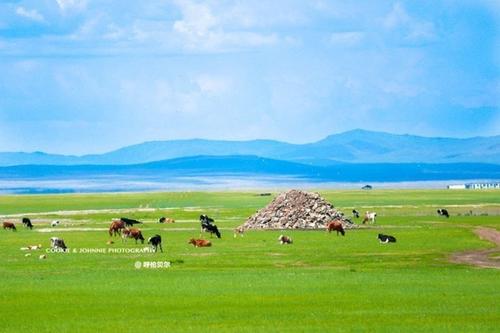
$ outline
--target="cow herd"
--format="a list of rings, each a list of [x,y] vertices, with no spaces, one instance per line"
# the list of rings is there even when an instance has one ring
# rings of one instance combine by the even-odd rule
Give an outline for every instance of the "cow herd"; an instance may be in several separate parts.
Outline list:
[[[145,240],[142,231],[138,228],[133,226],[137,224],[143,224],[143,222],[133,219],[123,217],[117,220],[113,220],[108,230],[109,236],[121,236],[123,242],[127,242],[128,239],[134,239],[136,244],[139,240],[143,245]],[[154,252],[157,252],[159,248],[162,253],[163,251],[161,242],[162,240],[160,235],[157,234],[153,236],[148,238],[148,244],[150,245]],[[164,224],[165,218],[161,218],[159,222]],[[114,243],[111,240],[110,243]]]
[[[143,224],[143,222],[133,219],[122,217],[123,218],[113,220],[110,225],[108,231],[110,237],[119,236],[122,238],[122,242],[127,242],[128,239],[134,239],[136,244],[139,240],[144,245],[145,239],[141,230],[133,225]],[[201,231],[210,233],[211,237],[214,233],[218,239],[222,237],[218,227],[214,224],[214,220],[206,215],[200,215]],[[160,251],[163,252],[161,235],[156,234],[148,238],[148,243],[154,252]],[[58,237],[50,237],[51,249],[56,250],[65,251],[67,247],[63,239]],[[187,243],[192,244],[196,247],[206,247],[211,246],[211,242],[207,240],[193,238]],[[4,230],[10,230],[17,231],[15,224],[12,222],[4,221],[2,224]],[[24,217],[21,222],[25,227],[31,230],[34,228],[30,218]],[[171,218],[161,217],[157,223],[173,223],[176,221]],[[33,250],[40,249],[42,245],[29,245],[31,246],[22,247],[21,250]],[[61,222],[57,220],[50,222],[51,227],[57,227]],[[113,244],[115,241],[109,240],[106,244]],[[42,255],[39,259],[45,259],[47,255]]]
[[[119,236],[122,238],[122,242],[127,242],[128,239],[134,239],[135,243],[139,241],[144,245],[145,239],[141,230],[136,226],[144,223],[137,220],[123,217],[122,218],[111,221],[108,231],[110,237]],[[213,218],[204,214],[199,217],[201,228],[201,232],[208,232],[212,238],[213,235],[220,239],[222,235]],[[339,235],[345,236],[344,224],[341,219],[335,219],[326,224],[326,231],[330,234],[333,230]],[[156,234],[148,238],[147,242],[151,247],[154,252],[160,251],[163,252],[161,235]],[[59,250],[66,250],[67,247],[63,239],[56,237],[50,238],[51,248]],[[197,247],[209,247],[213,244],[208,240],[191,238],[187,243]],[[366,211],[361,224],[374,224],[377,216],[376,212]],[[390,235],[378,234],[378,238],[381,243],[392,243],[396,242],[396,238]],[[280,244],[292,244],[293,241],[291,237],[284,235],[280,235],[278,239]],[[4,230],[8,230],[17,231],[15,224],[12,222],[4,221],[2,225]],[[22,217],[22,224],[28,229],[32,230],[34,227],[29,217]],[[245,228],[241,226],[234,229],[234,238],[238,235],[243,236]],[[450,217],[449,212],[445,209],[441,208],[437,210],[438,216]],[[176,221],[171,218],[161,217],[157,223],[173,223]],[[41,245],[31,245],[31,246],[20,248],[31,250],[41,248]],[[360,218],[360,213],[353,208],[352,213],[353,218]],[[59,225],[61,221],[56,220],[51,222],[51,226],[55,227]],[[114,242],[110,240],[107,244],[113,244]]]
[[[132,226],[136,224],[143,224],[142,222],[124,217],[117,220],[113,220],[108,231],[110,237],[117,236],[121,236],[123,242],[125,242],[129,239],[134,239],[136,244],[139,240],[143,245],[145,240],[140,229]],[[218,228],[214,223],[214,220],[206,215],[201,215],[199,219],[201,224],[201,231],[210,233],[211,237],[214,233],[217,238],[221,238],[221,234]],[[148,239],[148,243],[152,248],[155,253],[159,250],[163,253],[161,235],[156,234]],[[206,240],[193,238],[187,243],[192,244],[196,247],[204,247],[211,246],[211,242]],[[171,218],[161,217],[158,221],[158,223],[173,223],[176,221]]]

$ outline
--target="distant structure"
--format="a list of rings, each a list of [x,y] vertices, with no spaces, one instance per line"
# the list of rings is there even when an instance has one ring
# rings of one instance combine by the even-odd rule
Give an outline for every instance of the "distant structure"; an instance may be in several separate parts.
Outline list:
[[[450,189],[500,189],[500,182],[487,182],[483,183],[470,183],[462,184],[448,185],[447,188]]]
[[[371,190],[373,187],[370,185],[366,185],[361,188],[364,190]]]
[[[449,185],[448,184],[447,189],[456,190],[462,189],[466,189],[466,185],[464,184],[456,184],[454,185]]]
[[[500,182],[492,182],[490,183],[473,183],[465,184],[467,190],[468,189],[500,189]]]

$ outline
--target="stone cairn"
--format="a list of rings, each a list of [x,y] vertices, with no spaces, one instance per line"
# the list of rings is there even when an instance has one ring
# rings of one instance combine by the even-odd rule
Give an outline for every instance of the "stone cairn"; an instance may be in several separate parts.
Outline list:
[[[343,217],[343,213],[336,210],[333,205],[328,202],[318,194],[296,190],[291,190],[280,194],[269,204],[264,208],[258,211],[248,219],[241,227],[244,229],[324,229],[327,223],[335,219],[341,220],[345,228],[351,228],[353,225],[349,219]]]

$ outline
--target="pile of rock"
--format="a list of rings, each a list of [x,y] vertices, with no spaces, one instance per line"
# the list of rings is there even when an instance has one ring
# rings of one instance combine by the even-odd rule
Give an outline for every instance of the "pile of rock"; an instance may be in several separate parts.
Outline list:
[[[340,219],[346,227],[350,227],[351,223],[347,218],[343,218],[343,214],[335,209],[333,205],[328,202],[318,194],[296,190],[290,190],[279,195],[267,206],[256,213],[247,220],[242,226],[245,229],[320,229],[325,228],[326,224],[334,219]]]

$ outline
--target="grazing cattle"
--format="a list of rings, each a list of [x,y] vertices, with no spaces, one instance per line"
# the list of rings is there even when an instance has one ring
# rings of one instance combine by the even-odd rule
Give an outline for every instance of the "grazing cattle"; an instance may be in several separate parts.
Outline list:
[[[442,216],[446,216],[444,217],[449,218],[449,214],[447,210],[445,209],[438,209],[437,211],[438,215]]]
[[[140,240],[143,245],[145,240],[140,229],[136,228],[125,228],[123,231],[122,236],[122,240],[125,241],[129,238],[131,238],[135,239],[135,243],[137,244],[137,241]]]
[[[56,220],[55,220],[51,222],[51,227],[55,227],[59,225],[60,223],[60,221]]]
[[[109,228],[109,235],[112,236],[121,235],[121,231],[125,228],[125,224],[123,221],[119,220],[116,220],[112,222]]]
[[[375,222],[377,215],[375,212],[372,212],[366,211],[364,218],[362,222],[364,225],[367,221],[368,222],[371,224],[375,223]]]
[[[209,247],[213,244],[208,240],[198,239],[193,239],[195,238],[188,240],[188,244],[192,244],[196,247]]]
[[[66,250],[67,248],[67,247],[63,239],[56,237],[52,237],[50,238],[51,244],[51,248],[56,249],[61,249]]]
[[[30,219],[25,217],[26,218],[22,218],[22,222],[24,226],[30,229],[30,230],[33,229],[33,226]]]
[[[390,235],[378,234],[378,238],[381,244],[382,243],[394,243],[396,242],[396,238],[395,237]]]
[[[337,231],[337,237],[340,232],[344,237],[345,233],[342,222],[338,220],[333,220],[327,224],[327,230],[330,234],[332,230],[333,231]]]
[[[285,244],[292,244],[293,242],[293,241],[290,237],[282,235],[280,235],[278,239],[282,245]]]
[[[201,217],[199,218],[202,223],[208,224],[212,224],[214,223],[214,219],[213,219],[209,217],[205,214],[199,216]]]
[[[355,218],[359,218],[359,216],[360,216],[358,211],[354,209],[353,208],[352,213]]]
[[[5,230],[9,229],[14,231],[18,231],[17,230],[14,223],[10,222],[3,222],[3,229]]]
[[[221,234],[215,224],[213,224],[214,220],[206,215],[200,215],[201,229],[202,232],[210,232],[211,238],[214,233],[216,234],[217,238],[221,238]]]
[[[155,236],[149,238],[148,240],[148,244],[150,244],[155,253],[156,252],[157,252],[158,247],[160,248],[161,252],[163,252],[162,247],[162,240],[160,235],[156,234]]]
[[[122,217],[122,218],[119,219],[124,222],[126,226],[133,226],[135,224],[141,224],[143,223],[137,220],[131,219]]]
[[[175,220],[171,218],[161,217],[158,222],[161,223],[175,223]]]
[[[242,238],[244,235],[245,230],[243,226],[240,226],[234,229],[234,236],[236,239],[237,235],[240,235]]]

